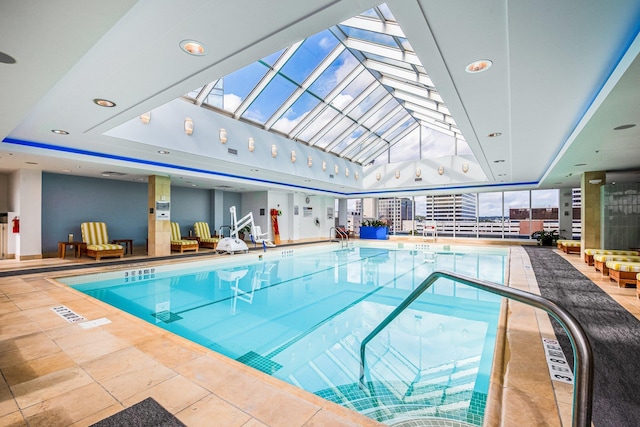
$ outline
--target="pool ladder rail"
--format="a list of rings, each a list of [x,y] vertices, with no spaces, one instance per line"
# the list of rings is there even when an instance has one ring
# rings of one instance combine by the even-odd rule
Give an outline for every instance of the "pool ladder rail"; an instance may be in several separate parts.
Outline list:
[[[340,237],[341,247],[341,248],[345,248],[348,247],[349,239],[348,231],[347,233],[343,228],[334,226],[330,228],[329,233],[329,238],[330,242],[334,242],[334,236],[338,235]]]
[[[431,274],[370,333],[363,339],[360,345],[360,367],[359,386],[364,392],[368,389],[365,375],[369,372],[366,368],[365,350],[368,343],[436,281],[441,278],[449,279],[463,284],[517,301],[545,311],[557,320],[567,332],[573,349],[575,375],[573,397],[572,426],[577,427],[590,427],[592,415],[593,379],[593,355],[590,343],[584,330],[574,317],[567,311],[553,302],[538,295],[517,289],[448,271],[437,270]],[[370,377],[368,383],[371,384]]]

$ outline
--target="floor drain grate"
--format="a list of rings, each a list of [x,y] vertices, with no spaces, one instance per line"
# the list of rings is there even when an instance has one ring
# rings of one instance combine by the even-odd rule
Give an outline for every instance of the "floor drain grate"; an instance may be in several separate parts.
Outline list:
[[[152,314],[155,318],[165,323],[171,323],[175,321],[183,319],[182,318],[182,317],[176,314],[169,311],[162,311],[164,312],[152,313]]]
[[[271,375],[283,367],[279,364],[256,353],[252,351],[250,351],[236,359],[238,361],[244,364],[259,370],[263,372]]]

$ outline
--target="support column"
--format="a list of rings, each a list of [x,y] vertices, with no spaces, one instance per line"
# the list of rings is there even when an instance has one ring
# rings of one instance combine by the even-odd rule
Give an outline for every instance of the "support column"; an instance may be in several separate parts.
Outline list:
[[[344,225],[345,229],[349,229],[348,218],[348,199],[338,199],[338,206],[337,219],[338,217],[337,225]]]
[[[9,194],[8,207],[20,220],[20,232],[16,234],[12,233],[11,228],[12,217],[8,218],[9,224],[9,251],[14,250],[16,260],[30,260],[42,258],[42,172],[38,170],[19,169],[11,174],[9,178]]]
[[[163,256],[170,255],[171,251],[170,239],[171,237],[170,218],[169,213],[170,209],[170,178],[163,176],[149,176],[148,185],[148,256]],[[166,215],[162,215],[162,208],[167,207]],[[158,211],[158,207],[162,207],[160,213]]]
[[[585,248],[602,248],[601,223],[601,208],[600,187],[606,184],[606,172],[601,171],[595,172],[586,172],[582,175],[581,186],[581,256]]]

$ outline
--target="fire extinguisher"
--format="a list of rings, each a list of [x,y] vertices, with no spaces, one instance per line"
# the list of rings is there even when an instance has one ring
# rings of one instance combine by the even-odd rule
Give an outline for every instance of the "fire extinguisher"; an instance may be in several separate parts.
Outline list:
[[[12,220],[12,232],[15,233],[19,233],[20,231],[20,222],[19,217],[14,217]]]

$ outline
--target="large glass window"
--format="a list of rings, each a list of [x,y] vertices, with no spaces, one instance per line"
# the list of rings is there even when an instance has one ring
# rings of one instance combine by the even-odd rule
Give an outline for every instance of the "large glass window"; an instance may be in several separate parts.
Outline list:
[[[535,190],[531,191],[531,228],[532,232],[537,230],[558,231],[558,225],[559,195],[559,191],[554,189],[552,190]]]
[[[490,193],[478,193],[478,237],[483,238],[499,238],[503,236],[503,224],[504,222],[502,204],[502,192],[494,192]]]
[[[503,214],[505,218],[505,237],[514,238],[529,238],[532,232],[530,228],[530,204],[529,199],[530,195],[529,191],[504,192],[504,201]]]

